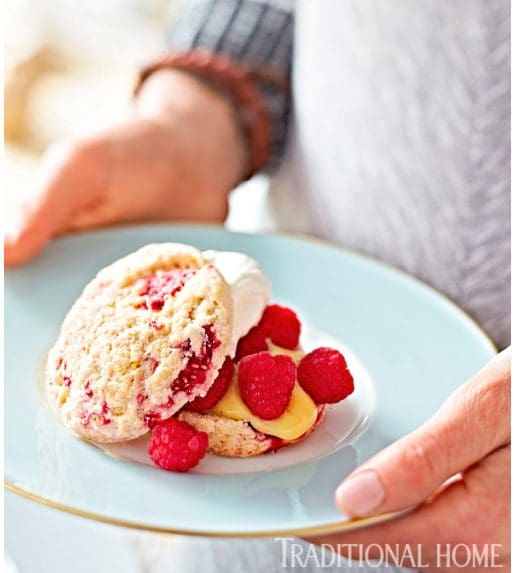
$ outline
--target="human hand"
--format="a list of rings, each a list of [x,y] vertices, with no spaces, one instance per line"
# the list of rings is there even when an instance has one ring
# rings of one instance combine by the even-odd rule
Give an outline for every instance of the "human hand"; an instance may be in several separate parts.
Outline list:
[[[438,543],[445,551],[447,543],[453,546],[463,543],[469,546],[476,545],[480,553],[486,544],[501,544],[501,558],[504,571],[509,570],[510,508],[510,369],[511,353],[509,348],[498,355],[482,370],[453,394],[431,420],[415,431],[382,451],[361,466],[338,487],[335,497],[338,507],[354,518],[404,510],[421,504],[416,510],[390,521],[324,537],[310,538],[311,542],[331,545],[346,555],[345,546],[355,544],[376,549],[368,552],[370,559],[378,558],[386,545],[403,548],[408,545],[415,549],[421,543],[423,559],[431,569],[437,569]],[[459,473],[461,477],[440,491],[434,493],[444,482]],[[444,558],[438,565],[447,566]],[[459,563],[467,556],[461,553]]]
[[[43,159],[37,188],[21,211],[19,223],[5,239],[5,264],[12,265],[24,263],[38,253],[52,237],[69,231],[129,221],[158,220],[221,221],[226,217],[228,192],[242,179],[245,169],[246,151],[231,104],[220,94],[192,76],[180,71],[165,70],[156,73],[146,81],[138,97],[135,113],[122,124],[71,143],[59,143],[48,151]]]

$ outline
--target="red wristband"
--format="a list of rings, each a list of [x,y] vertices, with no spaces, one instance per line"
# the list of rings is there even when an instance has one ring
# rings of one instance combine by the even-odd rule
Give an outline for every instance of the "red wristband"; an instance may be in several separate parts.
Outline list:
[[[248,143],[249,153],[249,170],[245,178],[250,177],[265,166],[269,158],[270,150],[270,119],[262,96],[255,82],[255,71],[241,63],[237,63],[225,56],[199,48],[188,52],[172,53],[164,56],[142,69],[134,91],[137,94],[145,80],[156,71],[167,68],[183,70],[194,74],[224,92],[233,101],[239,120],[241,129]]]

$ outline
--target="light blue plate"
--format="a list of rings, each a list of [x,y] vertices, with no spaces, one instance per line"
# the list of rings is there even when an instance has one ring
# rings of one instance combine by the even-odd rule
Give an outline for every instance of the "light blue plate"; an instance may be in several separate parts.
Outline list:
[[[447,396],[496,353],[486,335],[458,308],[424,284],[371,259],[320,242],[286,236],[232,234],[220,228],[169,225],[128,227],[82,234],[57,240],[33,264],[6,272],[5,290],[6,358],[5,415],[5,471],[7,486],[19,493],[73,513],[121,525],[172,532],[222,536],[249,535],[308,534],[352,526],[333,504],[333,491],[342,478],[372,454],[426,420]],[[167,241],[190,243],[202,249],[239,250],[257,259],[273,284],[273,298],[296,308],[307,322],[342,341],[361,359],[375,383],[377,395],[376,415],[367,430],[350,445],[321,460],[276,472],[229,476],[167,473],[151,467],[116,460],[69,434],[43,406],[37,381],[45,354],[55,338],[64,315],[85,284],[106,264],[148,243]]]

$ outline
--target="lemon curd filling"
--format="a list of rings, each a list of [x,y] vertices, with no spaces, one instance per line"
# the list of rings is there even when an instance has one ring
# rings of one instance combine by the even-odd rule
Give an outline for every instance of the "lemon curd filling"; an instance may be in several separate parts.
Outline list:
[[[307,432],[316,422],[318,412],[316,405],[307,393],[306,393],[296,381],[287,409],[278,417],[271,420],[264,420],[252,414],[242,399],[236,374],[223,398],[213,407],[212,412],[230,419],[248,421],[257,431],[286,440],[295,440]],[[291,351],[269,344],[271,354],[288,354],[294,359],[300,360],[303,355],[302,351]]]

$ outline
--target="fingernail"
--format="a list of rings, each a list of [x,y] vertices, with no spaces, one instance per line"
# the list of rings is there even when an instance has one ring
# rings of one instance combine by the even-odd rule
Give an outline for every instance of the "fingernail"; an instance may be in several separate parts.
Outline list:
[[[338,487],[335,495],[338,506],[346,513],[352,516],[362,516],[370,514],[381,505],[385,497],[385,489],[382,481],[376,470],[365,470],[352,475]]]

